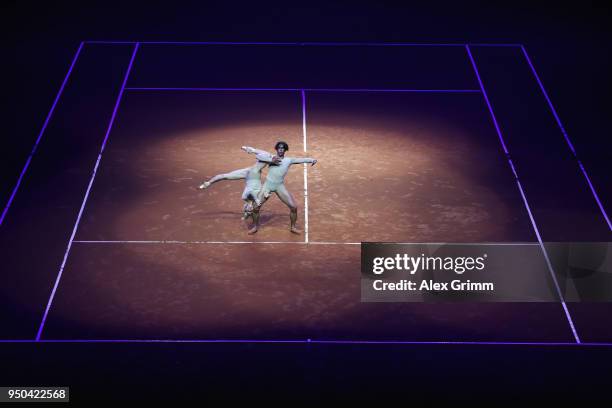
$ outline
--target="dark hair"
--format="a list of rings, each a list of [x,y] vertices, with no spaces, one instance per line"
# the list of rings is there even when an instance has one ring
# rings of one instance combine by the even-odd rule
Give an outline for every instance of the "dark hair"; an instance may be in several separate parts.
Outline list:
[[[280,145],[283,145],[285,151],[288,151],[289,149],[289,147],[287,143],[283,141],[278,141],[275,145],[275,150],[277,150]]]

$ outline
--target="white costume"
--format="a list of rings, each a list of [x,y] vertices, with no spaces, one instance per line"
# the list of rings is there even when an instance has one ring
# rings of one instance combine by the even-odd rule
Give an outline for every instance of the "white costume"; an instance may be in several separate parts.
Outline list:
[[[254,149],[251,151],[245,149],[249,154],[253,153],[256,154],[257,159],[257,163],[253,166],[249,168],[238,170],[227,175],[230,175],[234,173],[242,178],[246,178],[246,185],[242,195],[242,200],[247,200],[251,199],[255,201],[256,205],[260,205],[258,197],[262,187],[261,178],[261,171],[266,165],[272,161],[272,155],[264,151]]]
[[[269,167],[265,183],[264,182],[262,193],[265,198],[268,198],[272,192],[287,192],[284,182],[285,177],[289,171],[289,167],[294,164],[313,163],[315,160],[311,158],[295,158],[285,157],[276,165]]]

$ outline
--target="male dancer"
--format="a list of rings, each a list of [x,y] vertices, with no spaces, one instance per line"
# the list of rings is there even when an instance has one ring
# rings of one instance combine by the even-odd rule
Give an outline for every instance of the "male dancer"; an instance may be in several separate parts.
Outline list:
[[[213,184],[222,180],[234,180],[245,179],[246,183],[245,188],[242,194],[242,198],[245,202],[243,209],[243,221],[253,214],[253,207],[261,205],[258,196],[262,187],[261,178],[261,170],[268,164],[273,164],[280,163],[281,159],[262,150],[255,149],[247,150],[244,145],[242,149],[246,151],[250,154],[252,153],[256,154],[257,162],[253,166],[214,176],[209,180],[200,185],[198,188],[203,190],[208,188]]]
[[[286,157],[285,154],[289,149],[288,143],[280,141],[275,144],[275,149],[280,162],[269,167],[267,176],[263,186],[260,191],[253,210],[252,216],[254,224],[253,228],[249,231],[249,235],[258,232],[260,212],[261,207],[274,191],[280,200],[288,206],[290,210],[290,232],[300,235],[301,231],[296,227],[297,215],[297,206],[293,197],[284,184],[284,180],[289,168],[292,164],[309,163],[313,165],[317,163],[317,159],[307,158],[296,158]]]

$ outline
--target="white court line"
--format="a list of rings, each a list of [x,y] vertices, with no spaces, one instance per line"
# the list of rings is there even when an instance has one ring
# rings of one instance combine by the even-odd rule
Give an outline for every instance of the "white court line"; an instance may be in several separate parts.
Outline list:
[[[298,244],[303,245],[308,243],[301,241],[190,241],[168,240],[75,240],[74,243],[89,244]]]
[[[305,243],[309,243],[309,234],[308,211],[308,173],[307,168],[308,164],[304,163],[304,220],[305,228],[304,232],[305,236]],[[306,102],[305,91],[304,89],[301,90],[302,106],[302,113],[303,135],[303,145],[304,153],[308,152],[307,151],[306,109]]]
[[[307,242],[301,241],[191,241],[169,240],[74,240],[73,243],[88,244],[292,244],[327,245],[361,245],[363,242],[348,242],[326,241],[311,241]],[[454,246],[463,245],[486,246],[539,246],[539,243],[529,242],[516,242],[464,243],[430,242],[373,242],[373,243],[385,245],[441,245]]]
[[[74,240],[73,243],[88,244],[187,244],[264,244],[295,244],[304,245],[308,244],[319,245],[361,245],[361,242],[333,242],[331,241],[323,242],[288,241],[190,241],[168,240]]]

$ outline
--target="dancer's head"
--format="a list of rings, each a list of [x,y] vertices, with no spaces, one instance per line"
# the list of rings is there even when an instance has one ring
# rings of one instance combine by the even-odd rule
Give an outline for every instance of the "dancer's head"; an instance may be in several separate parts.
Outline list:
[[[282,158],[283,157],[284,157],[285,152],[289,150],[289,147],[287,143],[283,141],[278,141],[275,146],[275,150],[276,150],[278,156]]]

